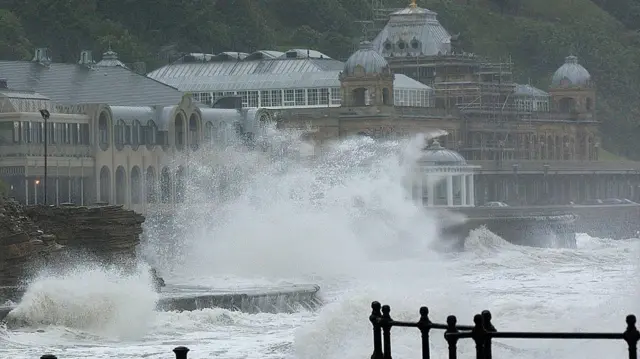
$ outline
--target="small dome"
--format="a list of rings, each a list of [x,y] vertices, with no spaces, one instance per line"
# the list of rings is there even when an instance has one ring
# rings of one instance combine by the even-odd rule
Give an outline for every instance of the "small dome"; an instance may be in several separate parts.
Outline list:
[[[441,146],[437,139],[434,139],[431,145],[424,149],[420,162],[428,164],[434,166],[466,166],[467,164],[466,159],[462,155],[455,151],[447,149]]]
[[[578,58],[575,56],[569,56],[565,58],[565,63],[553,74],[551,86],[556,88],[579,87],[587,87],[592,85],[590,73],[581,65],[578,62]]]
[[[352,54],[346,62],[344,68],[344,74],[349,75],[355,74],[355,70],[360,65],[363,69],[365,74],[374,74],[391,73],[387,61],[378,53],[373,48],[373,46],[370,42],[366,41],[360,44],[359,50]]]

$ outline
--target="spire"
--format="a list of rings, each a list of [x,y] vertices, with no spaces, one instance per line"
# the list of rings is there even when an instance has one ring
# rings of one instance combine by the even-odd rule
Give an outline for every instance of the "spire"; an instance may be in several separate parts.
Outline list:
[[[416,1],[418,0],[411,0],[411,2],[409,6],[409,7],[413,9],[417,8],[417,4]]]

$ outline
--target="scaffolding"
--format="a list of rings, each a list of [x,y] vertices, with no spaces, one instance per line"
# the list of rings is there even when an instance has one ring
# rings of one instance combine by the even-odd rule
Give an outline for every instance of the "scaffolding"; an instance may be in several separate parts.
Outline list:
[[[384,0],[370,0],[370,10],[365,19],[356,20],[355,23],[361,26],[361,35],[357,38],[354,39],[353,50],[356,51],[361,41],[372,41],[377,35],[386,25],[389,19],[391,13],[401,10],[400,8],[386,8],[384,5]]]

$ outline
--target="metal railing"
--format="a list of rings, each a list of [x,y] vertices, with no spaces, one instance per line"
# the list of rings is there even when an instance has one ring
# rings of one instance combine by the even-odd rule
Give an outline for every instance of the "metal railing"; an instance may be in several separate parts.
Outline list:
[[[391,328],[396,327],[408,327],[417,328],[421,331],[422,353],[422,359],[430,359],[430,343],[429,334],[431,329],[440,329],[445,330],[444,337],[448,344],[448,359],[457,359],[457,344],[460,339],[471,338],[476,342],[476,359],[492,359],[492,352],[491,339],[496,338],[529,339],[588,339],[623,340],[628,344],[629,359],[637,359],[637,344],[640,339],[640,333],[636,327],[636,315],[628,315],[626,319],[627,327],[623,333],[593,333],[571,332],[498,332],[491,322],[492,317],[490,311],[485,310],[480,314],[476,314],[473,319],[474,326],[458,325],[456,316],[451,315],[447,317],[447,324],[432,323],[428,317],[429,311],[427,307],[420,307],[420,319],[416,322],[406,322],[393,320],[390,315],[390,306],[381,304],[377,301],[372,303],[372,312],[369,319],[373,326],[373,335],[374,349],[371,359],[392,359],[391,350]]]

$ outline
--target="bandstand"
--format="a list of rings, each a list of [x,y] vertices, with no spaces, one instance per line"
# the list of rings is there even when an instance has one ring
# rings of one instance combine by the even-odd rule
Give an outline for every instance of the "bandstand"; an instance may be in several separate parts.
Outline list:
[[[457,152],[442,147],[435,138],[431,144],[425,148],[416,168],[417,173],[413,187],[413,198],[430,207],[473,207],[475,202],[474,187],[474,169],[481,167],[467,164],[465,158]]]

